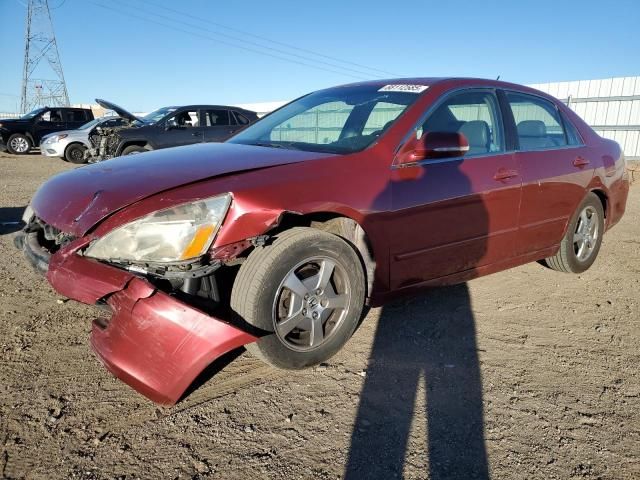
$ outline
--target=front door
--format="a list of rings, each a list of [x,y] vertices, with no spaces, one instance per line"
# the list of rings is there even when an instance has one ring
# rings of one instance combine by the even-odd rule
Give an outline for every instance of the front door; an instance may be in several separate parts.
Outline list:
[[[36,121],[34,128],[34,140],[36,145],[39,144],[41,138],[49,134],[67,129],[67,123],[63,116],[63,111],[59,109],[50,109],[41,114],[40,116]]]
[[[203,129],[200,124],[199,116],[197,110],[179,110],[164,122],[164,127],[158,125],[157,128],[164,128],[164,131],[157,135],[157,148],[174,147],[203,142]]]
[[[521,187],[521,181],[513,153],[506,153],[504,128],[495,92],[487,89],[476,89],[451,94],[429,114],[426,120],[415,132],[418,137],[428,132],[460,132],[467,138],[470,149],[463,157],[421,161],[414,165],[402,167],[396,166],[392,169],[392,191],[393,227],[390,232],[391,288],[395,289],[421,283],[508,259],[514,255]]]

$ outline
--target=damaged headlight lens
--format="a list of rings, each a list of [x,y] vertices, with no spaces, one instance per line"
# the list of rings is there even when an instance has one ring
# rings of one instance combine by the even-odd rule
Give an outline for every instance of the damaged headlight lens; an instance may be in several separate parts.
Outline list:
[[[91,244],[84,254],[90,257],[104,260],[145,262],[173,262],[194,259],[204,255],[212,243],[230,205],[231,193],[222,195],[158,211],[118,228]]]

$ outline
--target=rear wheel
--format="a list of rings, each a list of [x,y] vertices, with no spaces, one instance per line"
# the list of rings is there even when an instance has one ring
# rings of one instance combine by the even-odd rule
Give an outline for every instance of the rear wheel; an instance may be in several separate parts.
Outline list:
[[[123,156],[128,155],[141,153],[149,151],[148,149],[142,146],[135,145],[131,145],[124,148],[121,155]]]
[[[250,352],[270,365],[287,369],[299,369],[325,361],[336,353],[352,335],[360,319],[364,302],[365,280],[360,260],[353,248],[335,235],[309,228],[297,227],[279,234],[270,246],[256,248],[242,265],[235,280],[231,297],[231,307],[247,322],[266,333],[256,342],[246,346]]]
[[[7,148],[10,153],[19,155],[28,153],[32,149],[32,144],[30,140],[26,135],[20,134],[12,134],[8,140],[7,144]]]
[[[85,153],[86,149],[83,145],[79,144],[73,144],[68,146],[65,152],[65,159],[70,162],[76,164],[81,164],[86,163],[85,157]]]
[[[604,231],[604,211],[600,199],[594,193],[589,193],[575,213],[569,225],[556,255],[547,258],[542,262],[551,269],[568,273],[580,273],[585,271],[594,263],[600,248]]]

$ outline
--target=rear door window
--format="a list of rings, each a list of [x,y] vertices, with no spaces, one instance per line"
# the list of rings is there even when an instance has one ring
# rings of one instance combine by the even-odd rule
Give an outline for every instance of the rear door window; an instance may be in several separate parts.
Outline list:
[[[559,112],[553,103],[537,96],[513,92],[505,92],[514,117],[519,143],[519,151],[551,149],[568,145],[567,136],[562,123]]]
[[[65,120],[69,122],[77,122],[84,123],[86,120],[85,111],[81,110],[69,110],[64,112],[66,117]]]
[[[205,112],[206,126],[209,127],[224,126],[228,126],[232,124],[229,114],[229,111],[221,109],[217,110],[208,110]]]

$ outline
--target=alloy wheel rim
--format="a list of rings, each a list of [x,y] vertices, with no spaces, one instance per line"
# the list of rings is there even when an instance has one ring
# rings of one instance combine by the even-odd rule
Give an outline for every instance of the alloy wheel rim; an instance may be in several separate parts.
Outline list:
[[[573,238],[573,242],[574,252],[578,261],[584,262],[590,258],[594,251],[599,237],[599,221],[598,214],[595,208],[591,206],[587,206],[580,213]]]
[[[318,256],[306,259],[289,270],[278,288],[273,307],[273,318],[274,330],[279,339],[290,349],[301,352],[315,350],[332,338],[348,314],[351,297],[351,291],[346,270],[336,259]]]
[[[21,137],[16,138],[12,139],[10,143],[13,150],[17,152],[22,153],[26,152],[28,149],[28,143],[26,139]]]
[[[72,149],[71,155],[74,160],[80,160],[82,159],[84,155],[82,151],[78,148],[77,148],[73,150]]]

